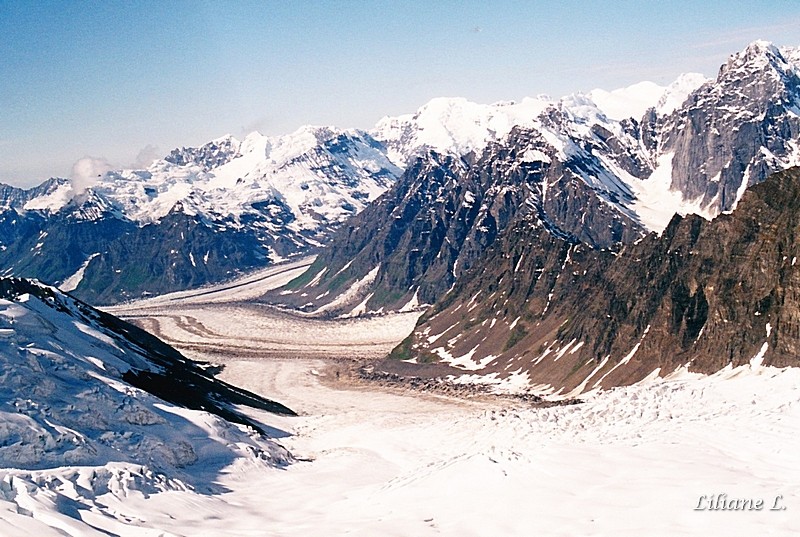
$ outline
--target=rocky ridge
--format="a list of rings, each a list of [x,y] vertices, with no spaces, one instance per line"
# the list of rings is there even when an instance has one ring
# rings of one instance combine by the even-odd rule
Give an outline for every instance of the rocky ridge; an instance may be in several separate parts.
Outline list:
[[[675,216],[661,236],[651,234],[615,253],[568,242],[524,218],[496,241],[482,258],[430,312],[425,314],[412,335],[380,366],[390,372],[396,363],[420,362],[449,364],[456,375],[473,375],[488,382],[519,376],[543,393],[577,394],[595,388],[630,384],[653,374],[667,375],[681,368],[707,373],[742,365],[798,366],[797,352],[800,347],[800,234],[800,168],[777,173],[746,192],[736,210],[709,221],[695,215]]]
[[[592,152],[608,151],[611,146],[632,169],[643,165],[634,157],[619,150],[624,146],[610,131],[604,131],[595,145],[565,157],[535,129],[514,128],[504,142],[490,144],[479,158],[469,156],[460,159],[431,153],[411,166],[401,180],[374,204],[344,225],[334,236],[332,246],[322,251],[307,272],[284,289],[269,295],[272,300],[319,313],[355,315],[384,308],[401,309],[433,302],[450,288],[483,254],[486,249],[518,218],[531,218],[560,237],[572,242],[584,242],[596,248],[614,247],[642,236],[646,230],[610,200],[630,199],[631,194],[612,179],[607,183],[588,184],[583,175],[590,169],[613,177]],[[549,118],[554,124],[563,118],[557,108]],[[578,148],[578,142],[565,137],[568,142]]]

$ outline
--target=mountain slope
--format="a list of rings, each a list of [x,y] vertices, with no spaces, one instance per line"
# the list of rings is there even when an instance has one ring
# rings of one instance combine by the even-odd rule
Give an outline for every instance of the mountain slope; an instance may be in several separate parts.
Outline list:
[[[532,212],[555,233],[594,248],[615,248],[640,238],[647,230],[662,231],[674,214],[698,213],[710,218],[733,207],[747,185],[761,181],[768,173],[790,167],[798,158],[800,79],[796,76],[797,66],[772,45],[756,42],[729,60],[714,81],[687,74],[665,90],[652,84],[638,85],[615,94],[594,92],[599,105],[587,96],[575,95],[538,106],[537,114],[480,150],[460,158],[426,157],[410,167],[390,191],[336,234],[329,248],[322,252],[306,274],[270,300],[321,313],[354,314],[435,302],[507,227]],[[436,103],[448,122],[463,118],[466,103]],[[628,111],[641,111],[644,103],[653,103],[640,120],[626,117]],[[476,134],[466,129],[474,148],[484,132],[479,121]],[[423,125],[431,112],[425,109],[413,117]],[[443,141],[454,140],[435,130]]]
[[[319,312],[356,314],[387,307],[392,309],[434,302],[481,256],[484,251],[518,217],[532,215],[555,233],[574,242],[582,241],[597,247],[608,247],[640,237],[645,231],[609,200],[630,195],[611,179],[607,185],[597,181],[590,186],[584,178],[586,169],[606,171],[605,177],[613,177],[593,153],[607,150],[609,144],[622,147],[612,133],[603,130],[594,140],[595,146],[580,148],[565,134],[566,142],[576,149],[567,156],[536,130],[515,128],[502,143],[490,144],[480,157],[452,158],[431,153],[411,166],[400,181],[374,204],[350,221],[337,232],[330,247],[323,250],[304,276],[289,284],[287,289],[271,295],[272,299]],[[549,118],[556,126],[563,115],[554,108]]]
[[[134,533],[142,518],[130,517],[132,504],[163,492],[186,494],[189,499],[228,491],[218,481],[226,473],[281,468],[293,461],[288,451],[262,433],[268,428],[244,414],[240,405],[282,414],[293,414],[287,407],[216,380],[201,365],[188,361],[175,350],[133,326],[94,309],[50,287],[27,280],[0,277],[0,497],[3,507],[0,517],[0,531],[5,535],[101,535]],[[270,435],[284,434],[270,427]]]
[[[318,247],[341,221],[354,214],[385,190],[401,171],[385,157],[382,146],[364,132],[305,127],[290,135],[272,138],[253,133],[242,142],[227,136],[198,148],[177,149],[145,170],[116,170],[85,180],[82,188],[65,180],[52,180],[30,191],[4,186],[0,189],[0,227],[6,232],[0,240],[0,266],[5,274],[36,277],[68,286],[79,296],[97,303],[111,303],[151,293],[161,293],[229,278],[234,274]]]
[[[798,366],[797,351],[800,346],[800,265],[796,264],[800,253],[800,168],[778,173],[747,191],[737,209],[710,222],[698,216],[675,217],[660,237],[653,234],[615,254],[568,243],[539,226],[521,222],[496,242],[482,259],[422,321],[409,339],[394,351],[394,359],[451,364],[453,373],[475,373],[496,379],[516,375],[529,380],[530,384],[575,394],[596,387],[607,387],[635,382],[657,371],[665,375],[682,366],[709,374],[729,365]],[[383,365],[390,369],[397,366],[390,361]]]

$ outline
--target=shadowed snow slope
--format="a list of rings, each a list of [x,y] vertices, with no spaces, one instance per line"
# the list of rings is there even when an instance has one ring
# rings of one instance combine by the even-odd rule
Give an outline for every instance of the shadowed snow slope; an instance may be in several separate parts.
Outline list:
[[[91,308],[54,289],[24,280],[1,278],[0,283],[0,427],[0,465],[26,469],[40,469],[66,465],[101,465],[111,462],[139,463],[157,470],[172,470],[198,464],[208,471],[236,457],[232,444],[243,443],[263,450],[271,458],[283,459],[283,451],[257,438],[260,425],[240,413],[233,405],[248,405],[273,412],[292,414],[287,407],[215,380],[198,365],[184,358],[177,351],[133,326]],[[236,426],[206,412],[211,412],[244,425]],[[197,408],[190,411],[175,404]]]
[[[110,500],[168,490],[194,490],[199,493],[220,492],[226,489],[215,484],[220,473],[233,466],[284,467],[291,459],[286,450],[262,434],[268,429],[240,412],[243,405],[285,414],[294,414],[288,408],[217,380],[165,344],[133,326],[94,309],[50,287],[26,280],[0,278],[0,469],[0,535],[94,535],[92,517],[117,516],[115,509],[108,507]]]

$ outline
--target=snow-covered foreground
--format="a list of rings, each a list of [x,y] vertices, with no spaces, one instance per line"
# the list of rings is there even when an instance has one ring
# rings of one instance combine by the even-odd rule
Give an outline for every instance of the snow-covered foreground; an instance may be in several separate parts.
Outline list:
[[[800,464],[800,370],[742,369],[700,379],[683,378],[605,392],[580,405],[537,409],[500,402],[462,402],[365,390],[339,389],[320,383],[321,362],[301,360],[247,361],[232,360],[223,378],[274,397],[307,413],[298,418],[261,417],[271,424],[294,434],[280,441],[301,460],[282,470],[250,464],[235,465],[217,477],[217,486],[228,493],[206,494],[181,490],[112,493],[98,496],[96,502],[107,506],[104,517],[88,517],[89,523],[121,535],[299,535],[460,535],[742,535],[791,535],[800,529]],[[723,494],[730,498],[763,499],[761,511],[695,511],[702,498]],[[39,506],[49,503],[54,511],[69,500],[39,493]],[[67,535],[98,535],[85,525],[74,525]],[[19,509],[12,503],[2,502],[5,510]],[[776,500],[785,510],[771,511]]]
[[[233,491],[226,501],[233,507],[230,519],[242,524],[240,530],[221,524],[232,533],[250,528],[244,514],[258,511],[260,526],[276,535],[688,535],[790,535],[800,529],[800,371],[765,368],[724,371],[709,378],[675,378],[598,394],[582,405],[542,408],[496,402],[460,402],[366,391],[337,390],[320,385],[312,363],[285,361],[265,365],[250,361],[230,363],[223,377],[257,391],[263,391],[309,413],[304,417],[281,420],[280,425],[296,434],[283,442],[297,457],[312,459],[279,472],[264,472],[264,477],[238,476],[225,483]],[[701,497],[723,494],[733,498],[764,500],[761,511],[698,511]],[[254,491],[265,486],[272,500],[262,498]],[[785,510],[771,511],[776,499]]]
[[[390,347],[410,331],[417,314],[325,321],[281,315],[269,309],[255,309],[206,291],[172,299],[116,307],[115,313],[134,316],[143,324],[149,314],[162,336],[195,356],[226,364],[220,378],[284,403],[301,414],[297,417],[281,417],[256,411],[247,411],[279,435],[278,441],[293,454],[295,462],[281,467],[265,464],[245,449],[223,468],[196,469],[196,478],[178,482],[136,477],[137,467],[128,463],[116,476],[114,462],[97,469],[68,467],[32,471],[0,470],[0,535],[258,536],[409,535],[615,535],[795,535],[800,526],[800,370],[749,366],[704,377],[683,373],[634,386],[589,395],[583,404],[538,409],[510,399],[459,400],[339,382],[325,359],[353,345],[353,354]],[[715,509],[737,499],[762,509],[739,511]],[[292,345],[310,350],[296,358],[271,358]],[[252,276],[250,295],[274,280]],[[106,488],[88,485],[109,482]],[[229,286],[228,292],[248,286]]]
[[[216,494],[226,490],[215,483],[218,476],[237,468],[282,467],[291,461],[284,448],[243,425],[236,425],[208,412],[171,404],[127,383],[138,374],[154,379],[183,377],[190,384],[181,390],[205,409],[218,411],[234,391],[205,375],[168,348],[134,331],[120,331],[117,324],[50,287],[3,279],[0,303],[0,535],[123,535],[139,518],[129,516],[121,503],[132,497],[147,497],[159,492],[193,490],[192,494]],[[168,399],[170,386],[161,392]]]

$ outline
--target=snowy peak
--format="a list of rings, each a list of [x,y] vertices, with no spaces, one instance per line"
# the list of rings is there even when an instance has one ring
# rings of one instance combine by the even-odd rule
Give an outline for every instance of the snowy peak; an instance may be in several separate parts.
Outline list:
[[[430,150],[443,154],[460,155],[482,150],[490,142],[503,138],[516,126],[529,124],[553,102],[544,97],[524,98],[521,102],[503,102],[487,105],[474,103],[463,98],[435,98],[412,114],[383,118],[371,132],[372,136],[385,145],[390,159],[400,167],[404,167],[414,158]]]
[[[734,83],[738,80],[749,80],[757,73],[769,76],[777,80],[783,88],[797,81],[797,67],[793,60],[788,60],[778,47],[767,41],[755,41],[749,45],[741,52],[731,55],[726,64],[721,67],[717,79],[717,84]],[[785,49],[790,58],[794,58],[792,49]]]
[[[779,48],[770,42],[762,40],[758,40],[749,44],[746,48],[739,52],[731,55],[725,65],[721,66],[721,71],[728,72],[740,69],[762,69],[769,66],[776,68],[781,68],[788,65]]]
[[[257,206],[278,203],[291,212],[291,218],[265,221],[267,227],[280,227],[290,221],[294,223],[291,231],[315,234],[322,225],[335,224],[362,208],[366,202],[377,197],[401,173],[376,147],[375,141],[363,133],[332,128],[304,126],[289,135],[269,137],[254,132],[241,143],[230,137],[211,142],[198,150],[181,153],[181,158],[168,159],[155,163],[145,172],[135,170],[118,172],[115,178],[104,186],[103,193],[133,220],[145,223],[155,222],[170,212],[178,202],[210,221],[230,220],[234,225],[241,225],[243,217],[264,219]],[[348,181],[331,182],[335,174],[348,176]]]
[[[360,136],[356,131],[347,132],[333,127],[320,127],[307,125],[302,126],[292,133],[287,135],[267,138],[265,146],[265,156],[270,164],[275,167],[284,166],[305,154],[309,153],[319,146],[323,145],[340,136]]]
[[[90,188],[90,196],[73,199],[75,195],[68,183],[58,183],[47,189],[40,188],[27,195],[16,193],[16,198],[28,198],[24,209],[57,212],[78,205],[85,208],[84,217],[90,220],[92,212],[99,216],[111,212],[143,225],[156,222],[179,207],[188,214],[201,216],[207,222],[222,222],[240,228],[243,216],[264,219],[257,206],[272,203],[282,204],[292,213],[293,231],[316,234],[321,226],[337,223],[362,208],[366,202],[376,198],[401,172],[385,157],[376,141],[363,132],[306,126],[287,136],[268,137],[254,132],[241,142],[230,136],[223,137],[197,148],[174,149],[165,159],[156,161],[146,170],[117,170],[106,173]],[[278,221],[265,221],[266,226],[279,227],[288,220],[283,218]],[[96,211],[89,210],[88,205],[92,199],[97,203]]]
[[[662,166],[658,177],[671,176],[670,190],[680,193],[684,201],[712,215],[734,208],[748,186],[762,181],[773,172],[800,164],[797,139],[800,128],[800,81],[795,68],[773,44],[763,41],[756,41],[729,59],[721,68],[717,78],[695,90],[680,108],[654,128],[657,148],[655,158],[671,160],[671,171]]]
[[[699,73],[686,73],[681,75],[664,90],[655,106],[656,113],[660,115],[669,115],[684,104],[689,96],[695,91],[703,85],[712,80]]]
[[[610,119],[621,120],[631,118],[638,119],[642,117],[647,109],[655,106],[667,89],[650,81],[646,81],[624,88],[608,91],[597,88],[586,94]]]
[[[648,109],[654,108],[658,115],[668,115],[681,106],[692,92],[708,81],[706,77],[698,73],[687,73],[681,75],[667,87],[660,86],[652,82],[647,81],[611,91],[600,89],[593,90],[586,95],[592,99],[608,118],[619,121],[631,118],[639,121]]]

